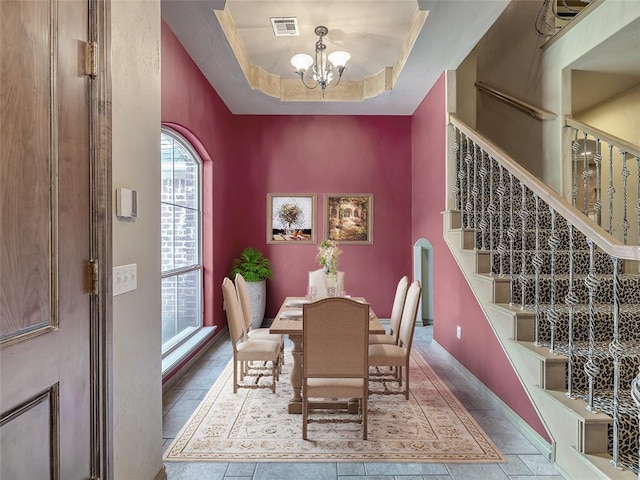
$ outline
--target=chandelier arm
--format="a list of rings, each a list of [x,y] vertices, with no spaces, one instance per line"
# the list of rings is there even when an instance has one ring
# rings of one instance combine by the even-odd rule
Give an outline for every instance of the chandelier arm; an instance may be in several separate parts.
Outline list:
[[[299,72],[295,72],[299,77],[304,86],[308,89],[315,89],[318,85],[317,81],[313,86],[308,86],[304,79],[304,75]]]
[[[339,84],[344,70],[346,70],[346,67],[342,68],[340,68],[338,72],[338,77],[336,82],[328,85],[330,88],[334,88]]]

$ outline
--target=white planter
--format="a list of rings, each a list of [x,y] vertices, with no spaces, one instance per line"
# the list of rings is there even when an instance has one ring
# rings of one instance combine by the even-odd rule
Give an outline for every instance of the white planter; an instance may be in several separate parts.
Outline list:
[[[253,328],[260,328],[263,321],[266,307],[266,279],[259,282],[246,282],[252,313],[252,324]]]

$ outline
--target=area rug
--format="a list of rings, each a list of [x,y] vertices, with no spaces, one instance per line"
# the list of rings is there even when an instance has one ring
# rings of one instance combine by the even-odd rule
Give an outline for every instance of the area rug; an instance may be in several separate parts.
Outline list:
[[[343,461],[473,463],[496,463],[505,461],[503,455],[448,388],[418,353],[412,353],[410,401],[402,395],[370,394],[369,399],[368,440],[361,440],[361,428],[359,424],[339,423],[309,423],[308,441],[302,440],[302,416],[287,413],[287,402],[293,392],[287,376],[293,360],[288,350],[276,395],[267,389],[241,389],[233,395],[231,362],[225,369],[194,413],[166,451],[164,459],[168,461],[217,461],[232,462]],[[372,390],[397,389],[397,384],[373,382],[369,385]]]

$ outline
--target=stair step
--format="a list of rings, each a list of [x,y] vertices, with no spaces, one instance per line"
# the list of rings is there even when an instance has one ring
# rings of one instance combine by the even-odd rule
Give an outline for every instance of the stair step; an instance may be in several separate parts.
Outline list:
[[[563,354],[550,352],[549,348],[544,346],[536,345],[532,342],[517,342],[520,347],[525,348],[523,349],[541,362],[541,376],[539,385],[546,390],[553,389],[566,389],[566,366],[569,358]]]
[[[539,303],[551,303],[551,291],[552,281],[555,281],[555,303],[563,303],[569,291],[569,276],[565,274],[552,276],[545,274],[540,274],[538,295]],[[620,304],[640,304],[640,276],[636,274],[624,274],[618,276],[618,298]],[[595,297],[596,303],[613,303],[613,277],[609,275],[595,275],[598,282]],[[575,274],[573,278],[573,290],[579,303],[589,303],[589,291],[585,283],[587,276]],[[527,271],[525,289],[525,304],[535,304],[535,274]],[[521,303],[521,276],[515,276],[514,299],[517,303]]]
[[[565,391],[559,390],[551,390],[549,389],[545,392],[550,395],[554,400],[570,410],[573,415],[582,422],[587,422],[595,424],[604,424],[609,425],[613,424],[613,418],[601,411],[597,412],[592,412],[587,409],[587,402],[579,398],[571,398],[567,396]]]
[[[637,466],[635,473],[627,467],[627,469],[616,470],[611,464],[612,457],[607,454],[583,454],[582,456],[599,472],[605,475],[608,480],[637,480]]]
[[[586,390],[589,380],[584,368],[590,357],[593,363],[599,368],[600,372],[594,379],[594,388],[602,390],[613,390],[614,361],[609,351],[609,342],[594,342],[591,356],[589,355],[590,347],[589,342],[575,342],[573,345],[572,366],[573,364],[572,387]],[[620,382],[619,389],[630,392],[632,382],[637,375],[640,358],[640,345],[633,343],[621,344],[623,351],[619,357],[618,365]],[[561,343],[555,343],[554,350],[558,353],[569,357],[569,348],[567,344]],[[549,348],[549,343],[538,343],[542,346]]]
[[[492,259],[491,273],[500,274],[500,262],[502,259],[502,268],[503,274],[509,274],[510,258],[510,252],[507,251],[502,257],[495,250],[492,256],[489,252],[478,251],[479,255],[490,255]],[[575,274],[585,274],[589,273],[590,260],[590,254],[589,250],[579,250],[573,252],[574,256],[573,269]],[[613,264],[610,256],[604,252],[599,250],[595,252],[594,265],[596,274],[612,274],[613,270]],[[569,250],[559,250],[555,252],[554,265],[554,270],[556,274],[568,274],[570,270],[569,254]],[[541,274],[551,274],[551,265],[552,253],[549,249],[539,250],[538,254],[542,261]],[[529,272],[535,272],[533,261],[536,254],[536,250],[525,250],[525,263]],[[513,253],[515,264],[519,270],[522,263],[522,250],[516,249]],[[618,274],[624,273],[623,261],[619,261],[618,268]]]
[[[618,313],[618,333],[621,340],[627,342],[640,342],[640,306],[636,304],[624,304],[619,306]],[[615,318],[613,306],[608,304],[594,306],[594,341],[610,341],[613,335]],[[573,315],[572,330],[574,341],[588,341],[590,333],[590,314],[588,305],[580,304],[574,307]],[[569,319],[570,315],[569,308],[563,304],[554,306],[557,317],[555,332],[554,336],[556,341],[567,342],[569,337]],[[549,305],[539,305],[539,312],[538,337],[540,341],[550,341],[550,324],[548,320]],[[535,323],[535,311],[533,306],[527,306],[534,314],[533,320]]]
[[[618,417],[618,434],[620,439],[619,444],[619,463],[631,469],[637,473],[638,469],[638,450],[640,445],[638,437],[639,426],[638,419],[638,411],[629,393],[622,390],[619,394]],[[613,391],[597,390],[594,393],[594,405],[598,411],[609,416],[613,417],[614,408],[613,401]],[[572,393],[576,399],[579,399],[587,404],[588,400],[588,392],[584,391],[574,390]],[[609,455],[613,455],[612,447],[608,446]],[[612,435],[612,426],[609,426],[609,436]]]
[[[597,413],[587,410],[587,403],[578,398],[574,399],[567,397],[566,392],[559,390],[546,390],[546,392],[552,399],[563,407],[574,416],[580,425],[581,433],[578,437],[581,443],[578,448],[581,453],[597,453],[599,454],[608,452],[608,430],[613,421],[612,417],[602,412]]]
[[[536,246],[536,232],[538,235],[538,249],[549,249],[549,240],[553,235],[557,241],[557,245],[556,249],[568,250],[571,242],[574,250],[587,250],[590,248],[585,236],[579,232],[574,231],[572,243],[570,240],[570,236],[567,229],[556,229],[554,233],[550,229],[544,228],[526,228],[524,235],[524,242],[525,250],[535,250]],[[509,231],[503,228],[503,236],[501,240],[499,233],[494,226],[493,235],[493,247],[496,249],[501,242],[508,251],[511,247],[511,240],[507,233]],[[523,245],[523,237],[520,224],[515,225],[516,230],[513,243],[513,248],[522,249]],[[482,241],[483,233],[480,227],[469,229],[475,233],[475,247],[481,249],[483,245]],[[491,247],[491,241],[488,228],[484,234],[484,248],[487,249]]]

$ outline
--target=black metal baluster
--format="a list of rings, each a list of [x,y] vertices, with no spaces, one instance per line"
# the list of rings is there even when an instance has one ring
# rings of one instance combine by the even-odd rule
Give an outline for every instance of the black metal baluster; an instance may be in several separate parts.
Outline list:
[[[619,261],[616,257],[611,257],[613,265],[613,305],[614,325],[613,338],[609,346],[609,351],[613,359],[614,369],[613,388],[614,386],[613,399],[613,440],[611,464],[618,469],[623,469],[618,465],[619,459],[619,448],[620,412],[620,359],[624,353],[624,347],[620,341],[619,322],[619,275],[618,271]]]
[[[572,224],[567,221],[568,232],[569,236],[569,287],[565,302],[568,307],[568,366],[567,364],[568,387],[566,395],[571,398],[574,398],[572,389],[573,381],[574,345],[574,308],[579,303],[579,299],[576,294],[574,288],[574,228]]]
[[[589,387],[588,393],[587,410],[595,413],[598,411],[594,404],[594,390],[595,378],[600,374],[600,369],[595,361],[594,349],[595,335],[595,304],[597,291],[599,284],[599,280],[596,275],[595,266],[595,244],[591,238],[587,238],[590,253],[589,268],[589,273],[585,280],[585,284],[589,292],[589,336],[588,359],[584,367],[584,370],[588,377]]]
[[[539,346],[539,333],[540,309],[539,305],[540,301],[540,270],[543,264],[543,260],[540,253],[540,200],[538,195],[534,193],[535,207],[535,250],[533,260],[533,265],[535,272],[535,290],[534,311],[535,315],[534,326],[534,344]]]

